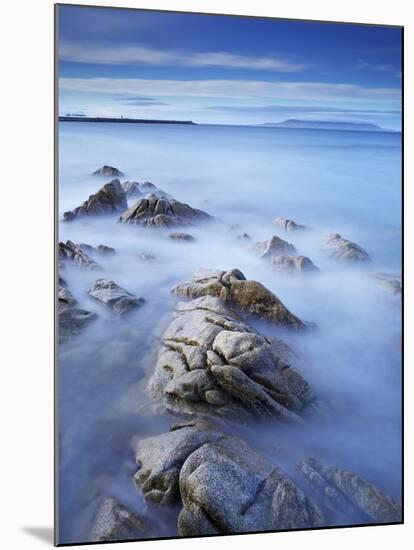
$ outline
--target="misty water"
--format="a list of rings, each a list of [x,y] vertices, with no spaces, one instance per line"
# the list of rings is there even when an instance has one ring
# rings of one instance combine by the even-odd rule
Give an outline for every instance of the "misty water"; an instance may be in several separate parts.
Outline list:
[[[308,130],[261,127],[70,123],[59,123],[59,216],[79,205],[108,180],[89,176],[104,163],[121,169],[129,180],[150,181],[175,198],[214,215],[215,223],[183,229],[195,236],[194,242],[174,242],[165,236],[170,232],[116,223],[117,218],[83,218],[70,223],[59,223],[59,240],[115,247],[116,255],[97,259],[104,271],[100,273],[66,264],[62,275],[81,306],[98,314],[98,319],[79,335],[59,346],[58,384],[59,446],[59,510],[60,542],[86,542],[100,496],[111,495],[155,524],[157,536],[175,536],[178,509],[159,508],[146,503],[132,481],[137,468],[130,440],[164,432],[178,416],[157,415],[150,406],[153,399],[145,384],[155,365],[159,338],[171,319],[177,299],[170,292],[172,285],[189,280],[193,271],[201,267],[226,270],[234,267],[271,289],[296,316],[317,323],[317,330],[298,334],[257,323],[261,331],[282,337],[300,357],[300,370],[326,408],[325,418],[292,429],[277,422],[240,427],[225,425],[223,430],[239,434],[302,484],[294,466],[297,459],[314,455],[324,462],[356,472],[398,501],[401,496],[401,299],[383,290],[369,274],[376,271],[401,275],[401,137],[400,133]],[[295,245],[300,254],[308,256],[321,270],[316,276],[288,276],[278,273],[253,253],[249,243],[236,237],[246,231],[255,242],[277,235]],[[87,290],[103,275],[146,301],[146,305],[123,319],[89,297]],[[326,257],[321,247],[328,234],[335,231],[368,251],[373,261],[365,267],[344,264]],[[285,232],[271,222],[279,215],[310,227],[307,232]],[[154,254],[157,259],[147,263],[138,258],[141,253]],[[288,451],[277,453],[279,445]]]

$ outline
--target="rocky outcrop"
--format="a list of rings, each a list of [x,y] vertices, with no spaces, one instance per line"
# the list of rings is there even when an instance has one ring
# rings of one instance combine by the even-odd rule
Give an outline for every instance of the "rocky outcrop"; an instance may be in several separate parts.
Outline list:
[[[275,256],[295,254],[296,250],[294,246],[286,241],[274,235],[272,238],[266,241],[258,242],[255,245],[255,251],[259,254],[261,258],[268,259],[275,257]]]
[[[168,238],[169,238],[173,240],[186,241],[193,241],[195,240],[193,236],[187,233],[186,233],[179,232],[169,233]]]
[[[92,195],[78,207],[71,211],[65,212],[63,216],[63,221],[72,221],[78,218],[89,216],[98,216],[114,214],[125,211],[128,207],[126,194],[120,183],[119,179],[114,179],[99,189],[96,193]]]
[[[152,262],[156,260],[157,259],[156,255],[155,255],[151,253],[140,253],[139,255],[138,253],[138,257],[141,261],[148,262]]]
[[[129,209],[118,220],[124,223],[158,227],[168,227],[182,225],[191,225],[210,220],[211,216],[201,210],[195,209],[174,199],[160,198],[156,194],[151,194],[137,201],[135,205]]]
[[[101,279],[96,280],[95,284],[88,291],[93,298],[111,308],[113,312],[119,315],[123,315],[141,306],[146,301],[142,298],[138,298],[121,287],[111,280],[101,278]]]
[[[316,406],[314,393],[293,365],[295,355],[281,339],[266,337],[248,325],[220,299],[208,295],[189,302],[178,304],[175,317],[163,335],[155,370],[149,381],[149,389],[161,397],[166,408],[175,412],[224,417],[232,419],[277,417],[291,421],[302,422],[301,415]]]
[[[118,169],[114,167],[106,165],[103,165],[103,166],[95,171],[92,175],[114,177],[116,178],[124,176],[124,173],[122,172]]]
[[[126,181],[121,184],[126,193],[128,199],[131,198],[139,198],[144,196],[148,194],[153,194],[161,198],[162,197],[170,198],[170,196],[162,190],[158,188],[150,182],[144,182],[142,183],[134,181]]]
[[[350,241],[336,233],[329,236],[324,248],[329,256],[338,260],[354,262],[368,262],[370,258],[367,252],[357,244]]]
[[[363,522],[373,522],[378,523],[397,522],[401,521],[402,513],[401,506],[378,490],[375,486],[351,472],[339,468],[323,465],[313,457],[307,460],[299,462],[298,467],[302,474],[315,489],[321,498],[322,505],[334,513],[341,512],[343,516]]]
[[[136,514],[129,510],[112,497],[103,497],[100,501],[95,517],[90,539],[94,542],[104,542],[141,539],[139,538],[148,537],[150,530],[149,524]]]
[[[60,242],[58,246],[59,248],[59,261],[68,261],[79,267],[91,269],[100,269],[99,264],[88,255],[82,245],[78,245],[69,240],[66,243]]]
[[[280,256],[276,256],[271,258],[271,262],[272,266],[276,271],[288,273],[300,272],[301,273],[308,273],[320,271],[308,257],[304,256],[286,256],[282,255]]]
[[[383,273],[374,273],[370,275],[378,284],[380,286],[389,292],[396,295],[402,295],[402,288],[401,279],[393,274]]]
[[[303,225],[297,224],[295,221],[291,220],[281,217],[277,217],[274,221],[274,225],[275,224],[284,229],[288,231],[292,231],[303,230],[307,229],[307,227]]]
[[[236,238],[243,241],[247,241],[251,240],[251,236],[245,232],[241,234],[236,236]]]
[[[84,243],[80,243],[79,246],[85,253],[93,255],[110,256],[115,254],[116,252],[114,248],[104,245],[101,244],[96,247],[91,246],[91,245]]]
[[[215,296],[231,307],[236,308],[244,314],[254,316],[281,326],[297,329],[306,328],[307,324],[302,321],[288,310],[286,306],[269,290],[257,281],[247,280],[242,272],[237,269],[226,271],[202,269],[193,274],[191,281],[177,285],[172,289],[173,293],[186,298],[197,298],[201,296]]]
[[[96,314],[79,307],[77,300],[73,296],[67,287],[60,287],[58,291],[58,307],[59,329],[59,341],[62,342],[73,336],[80,334],[84,328],[97,318]]]
[[[142,489],[146,499],[165,505],[173,505],[181,500],[183,506],[178,519],[178,533],[183,536],[311,527],[323,525],[323,515],[319,508],[279,469],[257,453],[241,439],[226,435],[205,422],[191,422],[175,426],[171,432],[141,441],[138,446],[136,456],[139,469],[135,477],[138,488]]]

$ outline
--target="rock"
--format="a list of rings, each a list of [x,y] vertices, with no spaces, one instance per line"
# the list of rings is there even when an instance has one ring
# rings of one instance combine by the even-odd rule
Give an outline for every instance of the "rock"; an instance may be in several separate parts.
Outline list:
[[[58,293],[58,306],[59,328],[59,341],[62,342],[73,336],[80,334],[84,328],[97,318],[97,315],[78,306],[77,300],[72,295],[68,288],[59,288]]]
[[[93,287],[88,290],[89,294],[95,299],[103,303],[112,309],[115,314],[123,315],[141,306],[146,301],[142,298],[138,298],[121,287],[111,280],[100,278],[102,279],[97,279]]]
[[[200,421],[194,421],[183,425],[173,426],[172,431],[157,436],[144,439],[139,442],[136,447],[136,460],[139,468],[134,478],[137,486],[143,493],[145,498],[154,503],[162,505],[172,505],[180,500],[179,487],[179,472],[184,462],[191,453],[206,442],[218,440],[223,435],[214,430],[213,425]]]
[[[242,313],[255,316],[281,326],[297,329],[306,328],[307,324],[302,321],[288,310],[280,300],[269,290],[257,281],[247,280],[242,272],[237,269],[226,271],[204,269],[197,271],[189,282],[175,286],[172,290],[173,293],[186,298],[197,298],[201,296],[214,296],[227,303],[232,307],[239,309]]]
[[[162,190],[158,188],[150,182],[145,182],[141,183],[133,181],[126,181],[122,183],[122,186],[126,192],[127,198],[139,198],[151,193],[159,197],[159,198],[163,197],[170,198],[170,196]]]
[[[308,384],[292,365],[293,354],[286,344],[276,338],[267,338],[245,323],[225,302],[211,296],[205,296],[192,301],[178,304],[175,317],[163,335],[155,369],[148,383],[150,390],[161,397],[167,409],[178,413],[200,414],[211,417],[242,418],[271,418],[276,417],[302,423],[301,415],[314,408],[315,396]]]
[[[342,261],[343,260],[355,262],[366,262],[371,260],[367,252],[358,245],[342,237],[336,233],[330,235],[325,245],[325,249],[329,256]]]
[[[318,508],[283,472],[257,453],[240,438],[227,436],[205,421],[193,421],[172,427],[173,431],[140,441],[137,447],[137,463],[139,467],[135,480],[147,500],[164,505],[173,505],[182,500],[183,507],[178,518],[178,533],[183,536],[310,527],[323,525],[323,514]]]
[[[72,221],[77,218],[88,216],[93,216],[108,215],[123,212],[128,208],[126,194],[120,183],[119,179],[115,179],[101,187],[95,194],[89,196],[89,198],[80,206],[71,211],[65,212],[63,216],[63,221]]]
[[[286,255],[294,254],[296,251],[295,247],[291,244],[276,236],[274,236],[269,240],[261,242],[257,242],[254,247],[256,252],[259,253],[262,258],[269,259],[275,256]]]
[[[359,517],[361,521],[368,521],[379,523],[401,522],[402,516],[401,506],[382,493],[373,485],[351,472],[338,468],[323,465],[313,457],[304,461],[300,461],[298,465],[299,470],[307,480],[316,490],[319,494],[325,507],[333,511],[342,511],[350,518]]]
[[[402,295],[402,286],[400,278],[396,277],[395,275],[384,273],[374,273],[369,276],[375,279],[380,286],[386,290],[396,295]]]
[[[180,470],[179,484],[183,507],[178,519],[178,533],[182,536],[194,536],[210,534],[220,534],[319,527],[324,525],[324,517],[322,512],[314,502],[278,468],[273,466],[268,460],[258,454],[242,440],[236,437],[225,436],[218,440],[206,443],[190,454]]]
[[[173,240],[193,241],[195,240],[193,236],[189,234],[180,232],[176,232],[174,233],[170,233],[167,237]]]
[[[308,257],[304,256],[289,256],[281,255],[272,257],[271,262],[273,268],[278,271],[290,273],[295,272],[315,272],[319,271],[318,269]]]
[[[243,234],[237,236],[236,238],[240,240],[251,240],[251,239],[250,235],[244,232]]]
[[[200,210],[194,209],[188,205],[175,200],[176,199],[160,198],[156,194],[151,194],[143,198],[138,200],[135,205],[128,210],[120,217],[119,221],[125,223],[159,227],[167,227],[181,225],[190,225],[211,220],[211,216]]]
[[[154,255],[150,253],[140,253],[138,256],[138,258],[142,261],[151,262],[155,261],[157,257]]]
[[[78,245],[69,240],[66,243],[60,242],[58,246],[59,246],[59,260],[68,261],[79,267],[82,267],[90,269],[100,269],[100,265],[87,255],[82,245]]]
[[[104,245],[101,244],[96,247],[94,247],[88,244],[84,243],[80,243],[79,246],[85,253],[94,255],[114,255],[116,252],[114,248]]]
[[[307,229],[307,227],[303,225],[297,224],[295,221],[291,220],[281,217],[277,217],[274,221],[275,224],[284,229],[288,231],[292,231],[303,230]]]
[[[105,165],[95,171],[92,175],[104,176],[113,177],[120,177],[124,176],[123,171],[122,173],[119,169],[106,165]]]
[[[147,537],[150,530],[148,523],[137,515],[126,508],[112,497],[103,497],[98,507],[91,533],[91,542],[103,542],[129,540],[143,538],[143,535]]]

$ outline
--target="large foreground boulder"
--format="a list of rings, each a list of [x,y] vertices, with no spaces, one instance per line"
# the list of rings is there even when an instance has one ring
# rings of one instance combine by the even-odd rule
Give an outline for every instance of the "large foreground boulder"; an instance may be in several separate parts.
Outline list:
[[[178,519],[178,533],[183,536],[312,527],[321,526],[323,522],[323,513],[283,472],[257,453],[241,439],[228,436],[203,422],[194,421],[189,423],[175,426],[171,432],[143,440],[138,444],[136,457],[139,468],[135,478],[138,488],[142,489],[146,499],[165,505],[173,505],[181,500],[183,506]]]
[[[380,523],[401,521],[402,512],[401,506],[378,490],[375,486],[351,472],[342,469],[324,465],[314,458],[304,461],[300,461],[298,465],[299,470],[320,495],[324,507],[334,512],[341,511],[342,515],[351,519],[355,518],[360,521]]]
[[[114,167],[108,165],[104,165],[95,171],[94,171],[92,175],[100,176],[113,177],[120,177],[124,176],[124,173],[120,171],[120,170]]]
[[[73,243],[70,239],[66,243],[60,242],[58,246],[59,248],[59,261],[68,261],[76,266],[95,270],[100,268],[99,264],[89,256],[85,249],[85,245],[80,244],[80,245]]]
[[[302,273],[314,273],[319,271],[311,259],[305,256],[289,256],[281,255],[279,256],[274,256],[271,260],[271,264],[273,268],[277,271],[287,273],[293,273],[297,272]]]
[[[128,208],[126,193],[120,183],[119,179],[114,179],[99,189],[96,193],[92,195],[78,207],[71,211],[65,212],[63,216],[63,221],[72,221],[78,218],[89,216],[97,216],[108,215],[123,212]]]
[[[296,329],[306,328],[307,324],[302,321],[288,310],[286,306],[269,290],[257,281],[247,280],[241,270],[233,269],[228,271],[201,269],[194,273],[190,281],[176,286],[171,290],[174,294],[191,299],[203,296],[215,296],[233,308],[237,308],[241,313],[254,316],[281,326]]]
[[[193,208],[188,205],[175,200],[164,197],[161,198],[154,194],[150,194],[139,200],[120,217],[119,221],[125,223],[139,225],[159,227],[168,227],[182,225],[190,225],[211,220],[211,216],[201,210]]]
[[[294,246],[286,241],[274,235],[271,239],[264,241],[256,243],[254,248],[257,253],[263,258],[268,259],[281,255],[288,255],[295,254],[296,250]]]
[[[313,391],[294,367],[295,355],[281,339],[266,337],[245,323],[238,314],[219,299],[211,296],[205,296],[192,301],[178,304],[175,317],[163,335],[155,370],[149,381],[149,389],[161,397],[166,408],[175,412],[224,417],[231,419],[277,417],[298,422],[302,421],[300,416],[309,408],[311,412],[317,405]]]
[[[141,306],[145,301],[142,297],[138,298],[133,294],[127,291],[118,285],[113,281],[103,278],[99,278],[95,283],[88,291],[91,297],[111,308],[113,312],[119,315],[123,315]]]
[[[284,229],[288,231],[294,231],[303,230],[307,229],[306,226],[298,224],[295,221],[291,220],[281,217],[277,217],[274,221],[275,224]]]
[[[150,530],[148,523],[139,516],[129,510],[115,499],[111,497],[103,497],[98,506],[90,536],[91,542],[113,542],[138,539],[148,537]]]
[[[60,287],[58,291],[58,307],[59,329],[59,341],[61,342],[65,341],[71,337],[80,334],[84,328],[97,318],[96,314],[80,307],[77,301],[73,296],[67,287]]]
[[[338,260],[354,262],[366,262],[370,261],[370,257],[366,251],[358,245],[344,238],[339,233],[329,235],[324,247],[329,256]]]

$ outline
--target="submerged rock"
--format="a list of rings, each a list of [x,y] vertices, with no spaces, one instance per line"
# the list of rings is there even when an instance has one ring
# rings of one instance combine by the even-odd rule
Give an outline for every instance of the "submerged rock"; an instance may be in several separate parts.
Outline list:
[[[237,239],[242,240],[251,240],[251,236],[245,232],[241,234],[236,237]]]
[[[310,527],[323,525],[323,513],[283,472],[257,453],[241,439],[226,435],[215,429],[213,425],[198,421],[172,427],[173,431],[143,440],[139,443],[136,456],[139,469],[135,477],[137,485],[143,492],[146,499],[162,504],[171,505],[182,500],[183,507],[178,518],[178,533],[183,536]]]
[[[58,246],[59,248],[59,260],[64,261],[68,261],[80,267],[84,267],[90,269],[100,269],[99,264],[94,260],[85,252],[84,245],[78,245],[69,240],[66,243],[60,242]]]
[[[256,243],[254,248],[257,253],[259,253],[262,258],[272,258],[275,256],[286,255],[290,255],[295,253],[296,251],[295,247],[291,244],[276,236],[272,236],[270,240],[259,242]]]
[[[267,338],[248,325],[220,299],[208,295],[189,302],[178,304],[175,317],[163,335],[156,365],[149,382],[149,388],[156,394],[161,395],[167,409],[178,412],[231,418],[253,417],[266,418],[275,417],[300,422],[300,415],[315,402],[315,396],[308,384],[291,364],[294,355],[286,344],[277,338]]]
[[[154,254],[148,253],[140,253],[138,256],[138,258],[142,261],[148,262],[152,262],[156,260],[157,258]]]
[[[396,295],[401,295],[402,289],[401,279],[396,276],[392,274],[384,273],[372,273],[371,277],[376,280],[379,285],[386,290]]]
[[[377,523],[400,522],[402,517],[401,506],[378,490],[375,486],[351,472],[338,468],[323,465],[313,457],[307,460],[299,462],[298,467],[301,473],[318,492],[325,507],[333,511],[338,511],[351,518],[357,517],[362,521],[368,521]]]
[[[303,225],[297,224],[295,221],[291,220],[281,217],[277,217],[274,221],[275,224],[284,229],[288,231],[292,231],[303,230],[307,229],[307,227]]]
[[[144,537],[148,537],[150,530],[148,523],[136,514],[129,510],[112,497],[102,497],[96,513],[93,526],[91,532],[91,542],[102,542],[117,541],[139,539]]]
[[[278,271],[290,273],[295,272],[306,272],[306,273],[319,271],[312,261],[308,257],[304,256],[286,256],[282,255],[280,256],[276,256],[271,259],[271,263],[273,268]]]
[[[92,288],[89,289],[90,296],[108,306],[118,315],[123,315],[141,306],[146,301],[142,298],[138,298],[118,285],[113,281],[101,278],[96,281]]]
[[[88,254],[97,255],[114,255],[116,252],[114,248],[104,245],[101,244],[96,247],[90,245],[85,243],[80,243],[79,246],[82,250]]]
[[[172,289],[172,293],[188,298],[196,298],[209,295],[219,298],[231,307],[235,307],[245,314],[252,315],[279,325],[296,329],[304,328],[308,325],[302,321],[288,310],[284,304],[269,290],[257,281],[247,280],[242,272],[237,269],[226,271],[202,269],[193,274],[191,281],[177,285]]]
[[[136,204],[129,209],[120,217],[119,221],[125,223],[159,227],[167,227],[181,225],[192,225],[201,222],[211,220],[211,216],[201,210],[195,209],[174,199],[169,199],[165,197],[161,198],[154,194],[150,194],[136,202]]]
[[[65,212],[63,216],[63,221],[72,221],[77,218],[88,216],[97,216],[113,214],[125,211],[128,207],[126,194],[120,183],[119,179],[115,179],[101,187],[95,194],[89,196],[89,198],[80,206],[71,211]]]
[[[325,249],[330,257],[340,260],[355,262],[366,262],[370,260],[368,253],[358,245],[344,238],[336,233],[330,235],[325,245]]]
[[[80,334],[84,328],[97,318],[96,314],[79,307],[77,301],[66,286],[58,289],[58,306],[59,328],[59,341],[64,341],[73,336]]]
[[[170,233],[167,237],[173,240],[192,241],[194,241],[195,240],[193,236],[189,234],[180,232],[176,232],[174,233]]]
[[[125,174],[118,169],[114,167],[107,165],[103,165],[103,166],[95,171],[94,171],[92,175],[115,177],[121,177]]]

